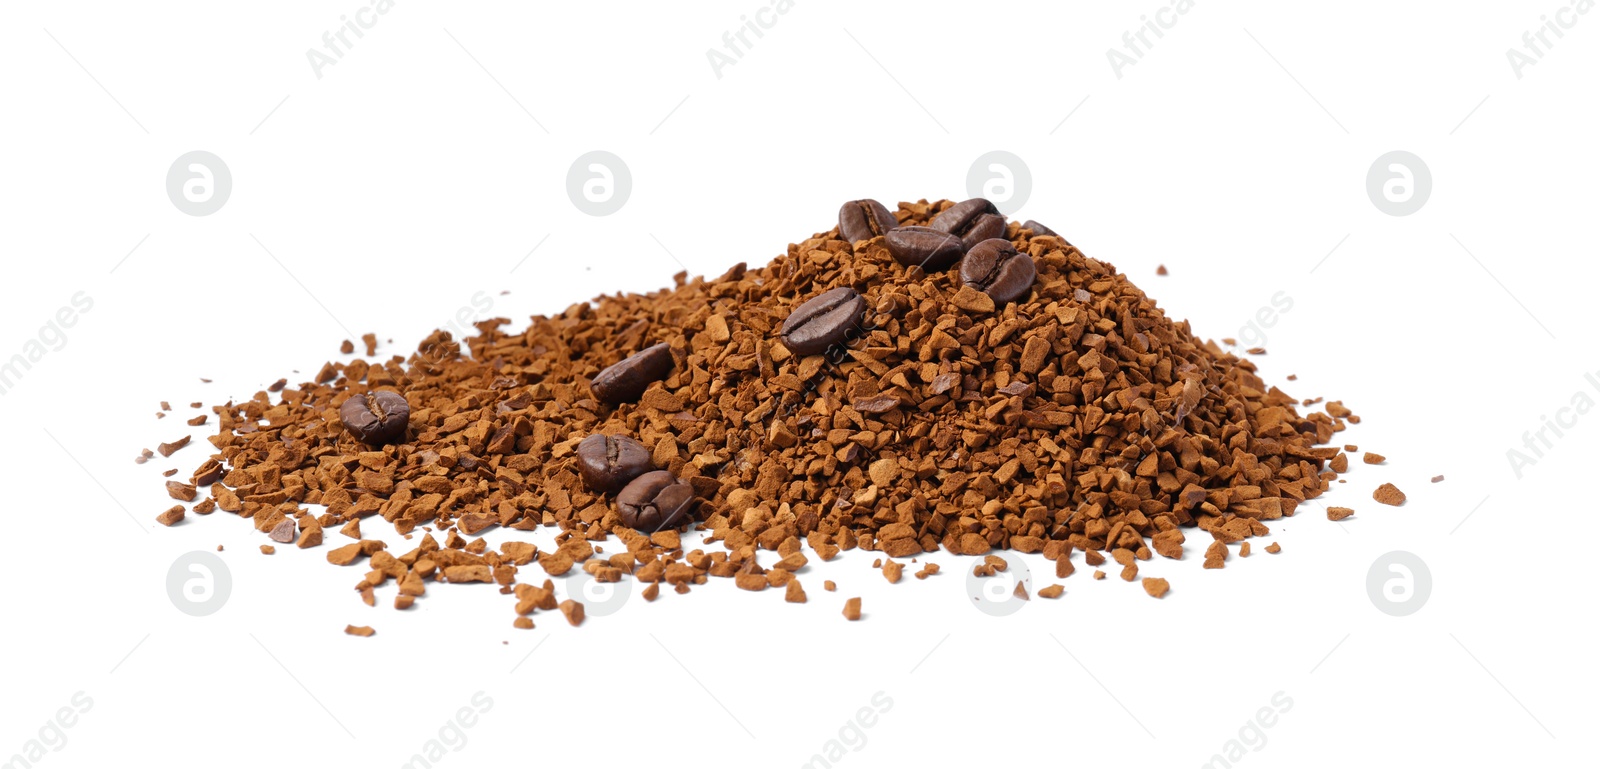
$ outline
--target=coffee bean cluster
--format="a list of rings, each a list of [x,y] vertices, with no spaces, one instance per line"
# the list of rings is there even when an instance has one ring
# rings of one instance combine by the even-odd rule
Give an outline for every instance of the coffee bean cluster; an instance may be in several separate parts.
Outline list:
[[[854,244],[882,236],[890,254],[899,264],[928,273],[943,271],[959,264],[959,276],[964,284],[989,296],[997,306],[1026,299],[1035,281],[1037,272],[1031,256],[1019,253],[1006,237],[1007,221],[990,200],[975,197],[947,208],[924,226],[899,226],[895,217],[882,203],[871,199],[849,201],[839,208],[838,229],[841,238]],[[794,309],[780,329],[780,341],[796,355],[816,355],[845,340],[858,327],[867,309],[865,300],[851,287],[837,287],[816,296]],[[1032,219],[1023,226],[1036,234],[1057,235]]]

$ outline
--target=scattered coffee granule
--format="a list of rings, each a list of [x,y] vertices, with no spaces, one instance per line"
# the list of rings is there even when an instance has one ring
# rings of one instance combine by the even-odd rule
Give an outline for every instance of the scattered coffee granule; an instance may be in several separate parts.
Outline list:
[[[340,534],[350,538],[360,540],[362,536],[360,525],[360,518],[351,518],[340,530]]]
[[[163,457],[169,457],[174,453],[188,445],[191,440],[191,436],[186,435],[174,441],[159,444],[157,450]]]
[[[1385,462],[1386,458],[1385,456],[1371,452],[1365,452],[1363,456],[1363,462],[1366,464],[1381,464]]]
[[[1209,545],[1206,551],[1203,564],[1203,568],[1208,569],[1217,569],[1224,568],[1228,553],[1226,545],[1220,540],[1216,540]]]
[[[1343,447],[1346,452],[1353,453],[1359,450],[1358,445],[1354,444],[1347,444]]]
[[[1265,348],[1261,347],[1253,347],[1246,350],[1246,354],[1257,355],[1263,355],[1267,352]],[[1310,403],[1306,403],[1302,405],[1310,405]]]
[[[939,573],[940,568],[939,564],[931,562],[924,564],[923,568],[913,574],[917,579],[922,580]]]
[[[1184,531],[1202,531],[1227,544],[1259,536],[1331,487],[1332,441],[1355,417],[1336,400],[1315,411],[1261,378],[1256,364],[1192,333],[1119,272],[1044,229],[1009,223],[987,201],[847,205],[841,224],[791,244],[770,263],[738,264],[716,278],[675,275],[672,287],[650,293],[606,295],[511,329],[506,317],[480,321],[466,338],[436,330],[407,354],[376,361],[377,335],[362,335],[367,359],[325,361],[301,382],[215,407],[209,472],[216,505],[267,532],[285,518],[314,518],[322,528],[386,522],[415,545],[410,552],[376,558],[366,539],[326,553],[331,563],[350,565],[367,556],[381,579],[424,581],[485,574],[521,604],[519,574],[480,539],[491,529],[556,529],[556,551],[525,554],[553,576],[581,568],[598,579],[638,579],[686,593],[716,578],[780,588],[793,584],[793,569],[755,565],[763,550],[786,562],[806,546],[823,562],[856,547],[901,563],[940,550],[963,556],[1042,553],[1069,574],[1071,549],[1096,567],[1111,550],[1181,559]],[[687,553],[654,537],[689,525],[707,533],[704,549]],[[632,562],[610,560],[594,548],[613,536]],[[578,449],[596,435],[617,452]]]
[[[363,637],[369,637],[375,634],[374,629],[368,626],[362,626],[346,625],[345,633],[349,635]]]
[[[1277,542],[1273,542],[1264,548],[1268,553],[1273,554],[1278,554],[1281,550],[1281,546]]]
[[[275,554],[275,547],[271,545],[266,545],[264,544],[259,546],[260,552],[265,555],[271,555]]]
[[[859,620],[861,613],[861,599],[858,597],[848,598],[844,605],[843,614],[847,620],[854,621]]]
[[[177,468],[174,468],[161,472],[162,477],[170,477],[177,474],[179,472]]]
[[[1170,587],[1168,580],[1164,578],[1146,578],[1142,580],[1142,585],[1146,593],[1152,597],[1160,599],[1169,591]]]
[[[1329,468],[1336,473],[1343,473],[1347,472],[1349,467],[1347,454],[1340,452],[1329,462]]]
[[[1445,475],[1436,475],[1431,480],[1432,483],[1437,483],[1441,482],[1445,479]]]
[[[293,519],[285,518],[273,527],[268,535],[273,541],[286,544],[295,541],[297,534],[297,526]]]
[[[339,352],[346,355],[354,353],[355,347],[351,340],[346,339],[342,341],[339,348]]]
[[[1169,274],[1168,270],[1164,264],[1158,264],[1156,271],[1157,276],[1165,276]]]
[[[1021,600],[1027,601],[1032,599],[1031,598],[1023,582],[1019,581],[1014,585],[1013,596]]]
[[[786,586],[785,601],[791,603],[806,603],[807,597],[798,579],[791,579]]]
[[[1037,596],[1048,599],[1054,599],[1060,597],[1064,591],[1064,586],[1059,584],[1053,584],[1037,591]]]
[[[1327,508],[1327,518],[1331,521],[1338,521],[1343,520],[1353,515],[1354,511],[1352,508],[1344,507],[1331,506]]]
[[[138,464],[143,464],[155,456],[154,452],[147,449],[142,449],[139,456],[136,457],[135,462]]]
[[[1406,500],[1406,495],[1399,489],[1391,483],[1385,483],[1376,489],[1373,494],[1373,498],[1377,501],[1383,504],[1393,506],[1401,506]]]
[[[1245,541],[1240,543],[1240,548],[1238,554],[1241,558],[1250,556],[1251,552],[1251,542]]]
[[[533,629],[535,626],[533,620],[524,616],[519,616],[513,620],[513,627],[520,629]]]
[[[208,419],[207,415],[202,414],[187,420],[186,423],[191,426],[202,426],[206,424]]]
[[[571,599],[560,601],[559,608],[560,612],[564,615],[570,625],[575,627],[581,625],[585,617],[583,604]]]
[[[176,505],[164,512],[158,515],[156,520],[163,525],[170,527],[183,520],[185,516],[185,508],[181,505]]]
[[[903,566],[901,563],[890,560],[885,563],[882,568],[883,573],[888,582],[892,584],[898,583],[902,577]]]
[[[1100,570],[1095,570],[1092,575],[1093,579],[1098,580],[1103,580],[1106,576],[1105,572]]]
[[[836,591],[836,584],[831,580],[826,580],[823,582],[825,591],[832,592]]]

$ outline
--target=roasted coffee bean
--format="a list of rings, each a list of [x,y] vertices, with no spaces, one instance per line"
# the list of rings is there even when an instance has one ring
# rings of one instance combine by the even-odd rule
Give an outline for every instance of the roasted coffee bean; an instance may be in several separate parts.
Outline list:
[[[576,452],[580,474],[589,489],[602,494],[615,494],[634,479],[652,469],[652,459],[649,449],[631,437],[606,435],[597,433],[589,436],[579,443]]]
[[[403,396],[393,391],[381,390],[368,394],[356,394],[345,401],[340,408],[340,418],[346,429],[358,439],[371,445],[381,445],[400,441],[406,432],[410,411],[409,404]]]
[[[1030,219],[1022,225],[1024,229],[1031,230],[1035,236],[1048,236],[1057,238],[1066,241],[1060,235],[1048,227],[1036,221]]]
[[[928,227],[912,226],[895,229],[886,235],[887,249],[896,261],[906,266],[920,266],[925,273],[945,270],[959,261],[965,249],[957,236]]]
[[[1036,277],[1036,270],[1032,257],[1019,253],[1009,241],[1002,238],[995,238],[981,242],[968,251],[961,263],[959,275],[965,284],[987,294],[998,304],[1005,304],[1025,297],[1031,289]]]
[[[839,210],[839,229],[842,239],[852,243],[883,235],[899,226],[896,217],[882,204],[872,198],[846,202]]]
[[[661,343],[645,349],[601,371],[591,382],[591,390],[597,398],[612,405],[637,400],[653,382],[664,379],[675,365],[668,343]]]
[[[780,340],[790,351],[803,356],[821,353],[834,344],[844,340],[852,329],[857,327],[867,308],[865,300],[855,291],[847,286],[826,291],[802,304],[789,315],[780,329]]]
[[[1005,236],[1006,222],[992,202],[982,198],[974,198],[959,203],[939,214],[929,223],[929,227],[955,235],[961,239],[964,251],[985,240]]]
[[[687,520],[694,494],[693,488],[688,482],[677,479],[670,471],[658,470],[642,474],[626,485],[616,498],[620,523],[647,533],[678,527]]]

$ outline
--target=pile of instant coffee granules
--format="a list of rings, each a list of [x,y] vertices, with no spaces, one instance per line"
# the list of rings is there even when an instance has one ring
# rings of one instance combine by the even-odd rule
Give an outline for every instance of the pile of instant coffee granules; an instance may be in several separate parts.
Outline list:
[[[1356,418],[1335,401],[1302,417],[1299,402],[1257,377],[1254,365],[1194,336],[1110,265],[1094,260],[1039,223],[1010,223],[982,200],[902,203],[896,213],[870,199],[844,204],[837,228],[804,240],[764,267],[737,265],[714,279],[677,277],[673,290],[598,298],[511,333],[506,319],[483,320],[465,344],[438,330],[408,358],[325,364],[313,381],[218,407],[213,453],[187,482],[168,482],[172,497],[193,503],[195,513],[233,512],[279,544],[321,548],[331,528],[350,538],[326,553],[334,565],[366,564],[357,588],[370,605],[375,587],[397,581],[399,609],[439,582],[492,582],[516,597],[517,626],[532,627],[529,614],[558,609],[575,625],[584,617],[579,601],[557,601],[549,576],[581,568],[599,581],[638,580],[647,599],[724,576],[749,591],[780,587],[787,601],[805,601],[796,570],[854,547],[882,551],[885,576],[898,580],[901,562],[941,550],[968,556],[1006,549],[1045,555],[1061,579],[1072,573],[1074,550],[1092,567],[1114,558],[1131,582],[1140,559],[1183,557],[1187,535],[1201,534],[1206,568],[1222,567],[1230,544],[1269,534],[1271,523],[1324,491],[1349,462],[1337,447],[1319,448]],[[475,537],[491,527],[527,530],[560,527],[555,551],[515,542],[493,549]],[[377,517],[418,544],[402,555],[361,534]],[[683,551],[678,532],[698,525],[726,549]],[[626,552],[599,553],[595,544],[614,534]],[[182,505],[161,515],[167,526],[183,520]],[[1167,580],[1145,580],[1145,589],[1159,598]]]

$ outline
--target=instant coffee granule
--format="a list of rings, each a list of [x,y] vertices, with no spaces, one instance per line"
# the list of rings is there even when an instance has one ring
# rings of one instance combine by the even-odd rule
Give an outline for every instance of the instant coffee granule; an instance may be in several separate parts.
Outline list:
[[[677,275],[670,290],[599,297],[509,332],[505,317],[481,321],[467,340],[436,330],[410,356],[377,360],[377,336],[362,335],[365,357],[324,364],[311,381],[214,407],[213,452],[186,483],[170,482],[169,492],[242,517],[277,542],[318,549],[331,528],[353,542],[326,551],[330,564],[367,566],[355,589],[370,604],[374,587],[398,584],[397,609],[443,582],[496,584],[520,617],[558,609],[573,626],[584,622],[583,604],[530,584],[525,568],[557,577],[578,568],[598,581],[638,580],[652,601],[663,585],[683,594],[717,576],[753,592],[781,586],[782,601],[805,602],[794,570],[856,547],[882,552],[884,578],[899,583],[904,560],[941,550],[971,557],[1004,550],[1043,554],[1067,578],[1074,549],[1095,567],[1111,552],[1129,582],[1139,578],[1135,561],[1204,551],[1206,568],[1223,568],[1229,545],[1270,533],[1272,523],[1323,493],[1349,463],[1331,439],[1357,417],[1336,400],[1315,410],[1260,379],[1254,364],[1196,336],[1110,265],[1089,257],[1041,224],[1007,222],[987,200],[902,203],[894,212],[872,200],[846,203],[838,227],[803,240],[763,267],[739,264],[713,279]],[[552,552],[514,541],[491,550],[478,535],[494,527],[524,531],[543,526],[560,529]],[[380,518],[417,545],[396,555],[361,531]],[[685,552],[677,532],[691,526],[708,531],[707,546]],[[615,536],[622,550],[607,556],[596,543]],[[186,446],[188,437],[159,446],[164,457]],[[1151,595],[1165,593],[1166,580],[1142,580]],[[181,506],[161,516],[168,525],[181,520]]]

